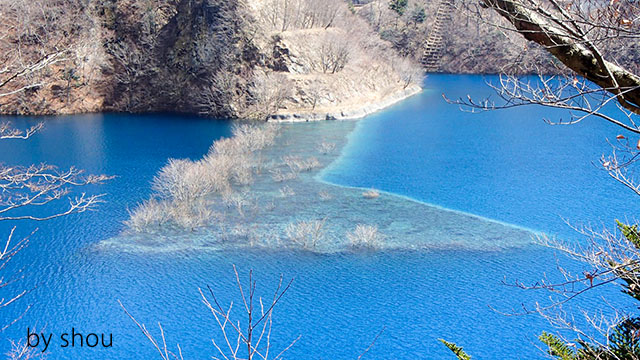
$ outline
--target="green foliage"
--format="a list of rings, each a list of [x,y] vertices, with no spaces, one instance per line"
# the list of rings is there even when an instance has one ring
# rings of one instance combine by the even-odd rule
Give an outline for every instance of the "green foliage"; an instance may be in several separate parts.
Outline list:
[[[539,337],[540,341],[548,346],[548,353],[553,356],[560,360],[575,360],[576,356],[575,351],[556,336],[545,332],[543,332]]]
[[[622,292],[640,301],[640,287],[637,285],[640,284],[640,270],[635,262],[623,265],[609,259],[609,264],[611,268],[615,268],[616,275],[626,283],[625,289]],[[616,220],[617,225],[620,231],[627,241],[640,250],[640,234],[637,223],[631,226]]]
[[[408,0],[391,0],[389,4],[389,9],[397,13],[398,16],[403,16],[407,8],[408,4]]]
[[[448,342],[447,341],[443,339],[439,339],[441,342],[455,354],[458,360],[471,360],[471,356],[470,356],[464,352],[463,348],[458,346],[454,343]]]
[[[609,344],[610,351],[617,357],[615,358],[626,359],[636,359],[640,358],[640,318],[633,318],[625,319],[616,326],[613,332],[609,337],[610,346]]]
[[[560,360],[603,360],[626,359],[640,359],[640,317],[626,318],[615,326],[608,338],[608,345],[603,346],[589,343],[582,340],[575,341],[579,348],[575,351],[561,340],[553,335],[544,332],[539,339],[549,347],[549,354]],[[639,286],[640,272],[635,261],[626,261],[622,264],[615,261],[610,257],[623,254],[611,254],[608,259],[609,267],[613,269],[617,277],[626,283],[623,292],[640,302],[640,291]],[[628,225],[616,220],[618,229],[627,241],[637,249],[640,249],[640,232],[637,224]]]
[[[411,14],[411,19],[414,23],[419,24],[423,23],[426,19],[426,13],[424,7],[416,5],[412,11]]]
[[[354,14],[356,13],[355,8],[355,7],[352,0],[349,0],[348,3],[348,8],[351,13]]]
[[[640,233],[638,230],[638,225],[636,224],[630,226],[623,223],[618,220],[616,220],[617,225],[619,229],[625,238],[637,248],[640,249]]]
[[[549,354],[560,360],[607,360],[636,359],[640,359],[640,318],[630,318],[622,321],[614,328],[611,334],[608,338],[608,346],[590,344],[582,340],[575,341],[580,348],[576,352],[568,345],[555,336],[544,332],[539,339],[549,347]]]

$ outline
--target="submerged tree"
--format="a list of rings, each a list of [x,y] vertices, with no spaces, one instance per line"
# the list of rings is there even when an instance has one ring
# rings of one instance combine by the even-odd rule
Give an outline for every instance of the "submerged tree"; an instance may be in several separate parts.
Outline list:
[[[613,144],[613,154],[600,158],[600,165],[613,178],[640,196],[640,186],[635,179],[633,168],[640,156],[640,141],[627,138],[640,133],[640,68],[634,60],[617,56],[620,48],[638,48],[640,36],[640,7],[636,1],[628,0],[601,1],[597,0],[575,1],[541,0],[481,0],[481,7],[492,9],[507,20],[508,24],[492,24],[504,31],[515,31],[527,39],[540,45],[566,68],[557,71],[566,75],[542,76],[536,81],[502,73],[499,84],[490,84],[502,101],[497,104],[488,100],[476,101],[470,98],[451,101],[473,111],[495,110],[534,104],[569,110],[572,117],[567,121],[549,122],[553,124],[575,124],[590,116],[601,118],[632,134],[619,134]],[[542,244],[560,251],[586,264],[588,270],[580,274],[572,274],[561,269],[564,281],[559,283],[543,280],[531,286],[516,282],[515,286],[525,289],[544,289],[557,296],[549,305],[536,304],[532,309],[524,309],[524,313],[539,313],[547,319],[557,328],[571,331],[577,338],[572,340],[545,332],[540,337],[552,357],[565,360],[578,359],[640,359],[640,317],[623,313],[619,308],[613,320],[593,317],[585,313],[588,323],[594,328],[587,330],[580,328],[560,310],[563,304],[594,288],[609,284],[622,285],[622,292],[640,301],[640,235],[637,225],[629,225],[618,221],[615,230],[598,231],[587,228],[576,229],[588,239],[584,245],[570,245],[546,238],[540,238]],[[460,359],[469,359],[468,355],[457,346],[443,341]],[[481,9],[466,7],[481,18]]]

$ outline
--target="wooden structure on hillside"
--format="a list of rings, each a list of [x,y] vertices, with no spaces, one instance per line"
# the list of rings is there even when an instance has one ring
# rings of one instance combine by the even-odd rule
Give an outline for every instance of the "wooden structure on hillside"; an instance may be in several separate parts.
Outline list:
[[[454,8],[454,0],[440,0],[435,20],[425,43],[421,62],[427,72],[432,72],[437,70],[442,56],[442,51],[444,46],[443,35],[443,31],[450,21],[451,19],[451,14]]]

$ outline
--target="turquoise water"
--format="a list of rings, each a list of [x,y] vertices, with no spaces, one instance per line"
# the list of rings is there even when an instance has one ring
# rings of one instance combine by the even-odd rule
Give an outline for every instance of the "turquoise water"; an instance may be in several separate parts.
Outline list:
[[[458,210],[568,238],[577,235],[565,222],[575,225],[591,224],[595,226],[612,225],[612,219],[634,219],[633,203],[637,201],[630,191],[618,185],[597,165],[601,155],[609,155],[611,147],[607,142],[623,131],[617,127],[597,118],[588,118],[573,126],[548,125],[543,120],[569,120],[569,112],[539,107],[525,107],[474,114],[457,111],[458,106],[443,102],[442,93],[451,99],[465,98],[470,93],[477,101],[489,96],[496,97],[485,84],[492,77],[435,75],[428,78],[425,92],[402,103],[391,111],[370,117],[359,123],[340,159],[324,172],[323,178],[330,182],[362,187],[373,187],[451,209]]]
[[[39,226],[30,246],[11,265],[28,270],[20,286],[36,288],[19,304],[1,312],[1,320],[17,317],[28,303],[34,305],[21,321],[0,335],[0,353],[9,350],[8,339],[23,339],[29,325],[57,335],[71,330],[113,334],[113,348],[102,349],[50,347],[50,359],[155,359],[154,350],[116,303],[118,299],[159,337],[155,323],[162,322],[170,346],[180,343],[186,358],[205,359],[216,353],[210,338],[220,339],[215,323],[199,298],[198,288],[211,285],[223,302],[239,301],[234,286],[232,263],[244,274],[253,268],[260,295],[269,296],[280,274],[295,282],[276,309],[272,342],[276,353],[299,335],[303,335],[287,354],[290,359],[356,359],[384,326],[384,332],[363,359],[430,359],[451,358],[437,338],[456,341],[480,359],[541,358],[536,336],[550,326],[537,316],[504,317],[489,306],[505,311],[546,298],[546,294],[519,290],[499,284],[504,278],[532,282],[547,272],[553,276],[554,253],[532,244],[533,230],[571,237],[558,215],[578,221],[609,220],[614,216],[632,216],[633,197],[621,190],[591,165],[607,147],[603,137],[615,137],[616,130],[596,121],[569,128],[549,127],[539,117],[555,115],[542,109],[471,115],[443,102],[439,94],[485,93],[481,77],[436,76],[427,79],[427,91],[388,110],[355,123],[350,121],[285,125],[277,145],[264,154],[266,164],[277,167],[283,154],[318,157],[322,167],[285,183],[274,183],[266,172],[251,189],[257,203],[274,205],[253,218],[229,217],[236,225],[255,226],[265,240],[294,219],[327,219],[328,241],[313,252],[266,242],[220,241],[218,226],[189,233],[128,234],[122,222],[128,218],[127,211],[151,195],[150,181],[169,157],[197,159],[205,154],[213,140],[231,134],[229,122],[165,115],[88,115],[47,119],[46,129],[31,141],[0,142],[0,163],[27,164],[45,161],[65,167],[74,165],[92,172],[118,175],[113,181],[92,191],[107,193],[106,201],[97,212],[72,216],[41,224],[18,223],[22,235]],[[383,247],[375,251],[350,251],[344,244],[344,234],[357,223],[375,224],[388,237]],[[628,305],[614,288],[579,299],[575,304],[595,310],[599,295],[607,295],[614,304]],[[336,151],[320,155],[316,149],[318,141],[336,142]],[[358,187],[384,190],[378,199],[364,199]],[[279,191],[285,184],[296,194],[284,198]],[[33,123],[36,119],[17,119],[17,126]],[[567,263],[575,271],[583,270],[579,265]]]

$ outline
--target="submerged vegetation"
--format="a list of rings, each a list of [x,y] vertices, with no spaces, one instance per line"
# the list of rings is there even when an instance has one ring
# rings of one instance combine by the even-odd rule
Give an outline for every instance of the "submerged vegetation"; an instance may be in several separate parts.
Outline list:
[[[222,241],[229,241],[230,236],[244,239],[242,246],[276,246],[293,247],[315,252],[320,251],[337,236],[344,238],[351,248],[379,248],[383,246],[383,237],[375,226],[357,225],[354,231],[338,235],[327,231],[327,219],[302,219],[294,217],[290,223],[278,223],[270,230],[258,227],[259,215],[274,211],[276,201],[285,207],[288,202],[295,202],[296,193],[290,185],[280,186],[277,194],[269,196],[270,202],[264,198],[264,190],[255,189],[267,183],[273,184],[294,181],[301,175],[321,166],[320,161],[315,157],[304,157],[296,155],[282,155],[279,161],[265,161],[264,150],[274,144],[279,128],[274,124],[258,125],[234,125],[232,137],[215,141],[206,155],[201,160],[170,159],[152,180],[153,196],[130,212],[130,217],[125,223],[132,233],[154,233],[208,230],[216,226],[220,231],[218,235]],[[330,195],[317,194],[320,198],[329,201]]]
[[[351,122],[330,122],[325,124],[285,125],[260,124],[235,126],[233,137],[217,140],[201,160],[171,160],[159,171],[151,182],[153,196],[132,210],[125,231],[118,236],[101,242],[101,247],[113,247],[119,251],[154,252],[201,249],[214,251],[240,248],[298,250],[320,253],[331,253],[348,251],[473,248],[488,249],[525,246],[530,243],[531,233],[526,230],[451,211],[443,218],[441,209],[374,191],[375,196],[366,197],[362,194],[373,190],[345,188],[325,183],[317,179],[321,170],[337,158],[339,151],[323,154],[321,143],[333,143],[338,150],[346,140],[344,135],[356,125]]]
[[[366,225],[362,224],[358,224],[355,229],[351,232],[347,233],[347,237],[349,241],[352,248],[357,249],[375,249],[381,247],[383,243],[384,239],[384,235],[379,232],[377,226]]]
[[[130,218],[126,223],[131,229],[141,232],[173,225],[188,229],[193,229],[208,225],[215,217],[210,205],[216,200],[222,201],[229,206],[234,206],[241,215],[247,198],[234,192],[234,188],[251,185],[255,173],[261,171],[260,157],[256,153],[273,143],[278,131],[275,125],[256,126],[238,125],[234,127],[232,137],[214,142],[208,153],[203,159],[196,161],[184,159],[170,159],[167,165],[160,170],[153,180],[152,188],[154,192],[153,198],[147,200],[130,213]]]

